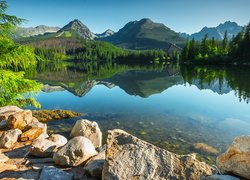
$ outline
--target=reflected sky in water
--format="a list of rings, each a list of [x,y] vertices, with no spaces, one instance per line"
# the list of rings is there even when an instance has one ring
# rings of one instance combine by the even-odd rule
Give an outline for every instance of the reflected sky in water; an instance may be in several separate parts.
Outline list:
[[[158,112],[167,112],[178,115],[203,115],[216,118],[238,118],[246,120],[250,117],[250,106],[245,102],[240,102],[238,98],[235,95],[233,90],[229,94],[220,95],[210,90],[199,90],[195,85],[176,85],[166,90],[161,93],[152,95],[146,98],[134,95],[129,95],[117,86],[111,89],[103,85],[96,85],[93,89],[83,97],[78,97],[68,91],[45,93],[47,92],[41,92],[37,99],[42,105],[43,108],[56,109],[54,108],[63,109],[69,109],[81,112],[110,112],[125,113],[129,111],[136,113],[143,112],[147,113]]]
[[[90,82],[87,87],[85,82],[77,87],[83,88],[87,88],[86,94],[81,97],[67,90],[62,91],[42,92],[38,95],[37,99],[41,104],[43,109],[67,109],[79,112],[86,113],[85,118],[97,121],[105,133],[108,129],[121,128],[141,138],[161,147],[180,153],[188,153],[193,152],[190,148],[191,144],[202,142],[206,143],[216,148],[220,151],[225,150],[226,146],[231,143],[232,139],[237,135],[250,134],[250,105],[245,101],[240,101],[239,98],[228,84],[225,79],[220,88],[216,79],[209,84],[207,82],[202,88],[194,79],[192,85],[185,83],[181,75],[168,76],[161,73],[153,78],[141,78],[146,76],[138,76],[142,72],[137,72],[133,83],[130,75],[136,73],[132,71],[119,74],[107,79]],[[64,120],[50,123],[49,128],[69,131],[75,121],[73,120]]]

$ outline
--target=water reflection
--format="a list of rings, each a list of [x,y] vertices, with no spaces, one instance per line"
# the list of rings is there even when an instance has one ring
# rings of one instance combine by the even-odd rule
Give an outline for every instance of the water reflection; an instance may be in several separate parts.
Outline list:
[[[212,66],[183,66],[181,69],[181,73],[185,83],[193,84],[195,85],[200,89],[209,89],[219,94],[224,94],[228,93],[233,90],[235,94],[239,99],[240,101],[245,100],[243,101],[249,102],[250,92],[250,79],[249,81],[250,73],[250,68],[247,66],[232,66],[226,67],[218,66],[220,67]]]
[[[81,97],[85,95],[96,85],[102,84],[110,88],[118,86],[130,95],[136,95],[142,97],[148,97],[151,95],[160,93],[172,86],[179,84],[194,85],[201,90],[208,89],[221,95],[229,93],[233,91],[240,101],[244,100],[245,102],[249,102],[250,92],[250,71],[249,67],[241,66],[220,67],[212,66],[182,66],[180,69],[174,66],[158,67],[141,67],[137,66],[133,67],[116,65],[104,65],[101,70],[97,68],[93,71],[89,71],[81,68],[81,63],[55,63],[52,65],[50,64],[46,66],[35,75],[33,71],[33,77],[45,84],[50,85],[43,89],[44,91],[57,90],[57,86],[63,88],[77,96]]]
[[[113,86],[118,86],[130,95],[134,95],[138,96],[143,97],[145,98],[155,94],[158,94],[173,86],[177,84],[183,83],[183,81],[179,73],[168,67],[167,68],[160,72],[154,71],[127,71],[123,73],[120,73],[115,75],[110,78],[102,80],[103,84],[113,84]]]
[[[173,66],[161,67],[133,67],[113,65],[105,66],[101,69],[88,72],[78,64],[72,64],[50,71],[40,71],[35,78],[47,85],[45,87],[38,97],[38,100],[44,109],[66,109],[86,113],[84,117],[98,122],[105,133],[108,129],[121,128],[135,135],[156,145],[178,153],[184,153],[197,152],[192,148],[195,143],[205,143],[215,148],[219,151],[225,150],[226,146],[231,143],[232,139],[238,135],[250,133],[250,107],[248,103],[249,99],[250,85],[249,77],[250,71],[247,67],[210,67],[184,66],[180,68]],[[75,120],[53,121],[49,123],[49,129],[55,131],[62,132],[60,131],[69,132]],[[216,155],[200,154],[200,156],[209,162],[213,162]]]

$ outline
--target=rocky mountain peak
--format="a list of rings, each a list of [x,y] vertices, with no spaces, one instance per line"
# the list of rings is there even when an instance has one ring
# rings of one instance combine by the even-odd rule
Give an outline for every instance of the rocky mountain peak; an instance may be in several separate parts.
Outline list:
[[[152,23],[154,22],[150,19],[148,18],[144,18],[139,21],[139,22],[144,24],[147,23]]]
[[[43,25],[38,25],[40,26],[32,27],[19,27],[15,28],[12,36],[13,39],[17,39],[21,37],[29,37],[33,36],[42,35],[46,33],[54,33],[61,29],[59,27],[55,27]]]
[[[196,40],[202,40],[202,38],[206,35],[204,34],[208,34],[208,37],[211,38],[213,37],[218,40],[222,40],[224,36],[225,32],[227,32],[228,38],[231,38],[236,35],[241,31],[243,27],[238,25],[236,22],[227,21],[223,23],[222,23],[215,27],[209,27],[205,26],[201,31],[193,34],[189,36],[186,36],[188,35],[182,33],[181,36],[187,38],[191,39],[193,38]]]
[[[81,26],[81,27],[85,26],[80,20],[76,19],[72,21],[68,24],[68,25],[72,27],[77,26]]]
[[[102,39],[102,40],[113,43],[114,44],[120,47],[128,49],[135,49],[139,50],[152,49],[165,49],[167,52],[174,43],[176,45],[182,44],[186,40],[183,38],[179,37],[178,33],[175,32],[163,24],[155,22],[154,22],[148,18],[145,18],[138,21],[133,21],[129,22],[115,34],[108,37]]]
[[[107,29],[106,31],[100,34],[95,34],[97,38],[103,38],[111,36],[116,33],[112,30],[111,29]]]
[[[112,30],[110,29],[106,30],[103,34],[104,35],[107,37],[108,36],[110,36],[116,33]]]
[[[83,24],[80,20],[76,19],[70,22],[61,29],[60,30],[59,32],[72,31],[76,32],[78,35],[85,39],[93,39],[94,37],[93,33],[91,32],[87,26]]]
[[[217,26],[217,28],[224,27],[234,27],[239,26],[236,22],[226,21],[225,23],[221,23],[221,24]]]
[[[108,29],[103,33],[113,33],[114,34],[116,32],[112,31],[114,30]]]

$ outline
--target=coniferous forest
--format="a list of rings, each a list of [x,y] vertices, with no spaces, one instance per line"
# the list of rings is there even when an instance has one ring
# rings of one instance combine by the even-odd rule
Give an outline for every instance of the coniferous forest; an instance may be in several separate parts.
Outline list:
[[[226,32],[225,32],[223,40],[221,41],[216,40],[215,38],[209,39],[207,33],[202,41],[188,40],[182,52],[181,57],[183,63],[187,62],[206,63],[224,64],[228,64],[237,63],[235,64],[250,63],[250,50],[249,52],[250,44],[250,22],[244,29],[244,30],[231,39],[229,39]]]

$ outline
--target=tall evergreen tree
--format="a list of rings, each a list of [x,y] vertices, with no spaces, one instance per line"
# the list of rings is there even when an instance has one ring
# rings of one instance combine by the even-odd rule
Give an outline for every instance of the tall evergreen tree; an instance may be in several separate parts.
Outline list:
[[[0,34],[9,34],[12,27],[17,25],[24,21],[24,19],[19,18],[15,16],[6,14],[6,11],[8,7],[7,2],[4,0],[0,0]]]
[[[188,39],[185,46],[183,49],[181,56],[183,60],[187,60],[189,56],[189,51],[190,43]]]
[[[194,39],[195,38],[193,38],[190,43],[189,48],[188,55],[188,59],[194,60],[196,55],[195,43],[196,43]]]
[[[223,52],[226,54],[227,52],[228,42],[228,38],[227,31],[225,31],[224,37],[222,43]]]
[[[201,52],[202,56],[205,56],[208,52],[208,34],[205,34],[204,38],[202,39],[201,46]]]

